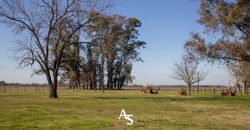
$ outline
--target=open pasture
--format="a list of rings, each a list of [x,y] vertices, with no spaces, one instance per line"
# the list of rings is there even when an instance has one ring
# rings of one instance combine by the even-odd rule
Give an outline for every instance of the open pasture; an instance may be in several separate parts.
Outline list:
[[[109,130],[126,129],[132,129],[136,130],[141,129],[197,129],[250,129],[250,96],[246,95],[240,95],[233,97],[221,96],[218,91],[214,94],[204,92],[199,94],[196,92],[192,93],[192,96],[177,96],[175,91],[160,90],[160,94],[147,94],[143,93],[138,90],[120,91],[107,90],[104,93],[99,90],[87,90],[75,91],[58,89],[59,99],[48,99],[48,90],[44,89],[27,89],[19,88],[19,90],[12,88],[11,92],[0,90],[0,129],[91,129],[100,130],[105,129]],[[127,114],[133,114],[134,125],[130,126],[126,125],[127,121],[124,119],[118,120],[122,108],[125,109]]]

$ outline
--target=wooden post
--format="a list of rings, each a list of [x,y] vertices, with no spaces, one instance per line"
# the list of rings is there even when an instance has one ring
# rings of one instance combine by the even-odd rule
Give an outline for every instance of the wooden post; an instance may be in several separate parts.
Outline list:
[[[199,71],[198,73],[198,94],[199,92]]]
[[[246,92],[248,96],[248,85],[246,81],[246,87],[247,91]]]

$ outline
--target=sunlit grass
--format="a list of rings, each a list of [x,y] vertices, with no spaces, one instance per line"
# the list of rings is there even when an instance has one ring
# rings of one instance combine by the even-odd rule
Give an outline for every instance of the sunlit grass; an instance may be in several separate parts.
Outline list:
[[[223,97],[219,95],[219,92],[215,94],[211,93],[193,93],[192,96],[176,96],[176,92],[160,91],[160,94],[155,94],[151,95],[142,93],[138,91],[105,91],[104,93],[100,91],[82,91],[74,92],[71,90],[59,90],[59,99],[49,99],[47,90],[37,92],[33,91],[25,91],[0,92],[0,129],[98,129],[135,129],[133,130],[142,129],[217,129],[250,129],[250,96],[245,95],[232,97]],[[133,115],[134,124],[131,127],[126,125],[126,119],[118,120],[121,109],[125,109],[127,113]]]

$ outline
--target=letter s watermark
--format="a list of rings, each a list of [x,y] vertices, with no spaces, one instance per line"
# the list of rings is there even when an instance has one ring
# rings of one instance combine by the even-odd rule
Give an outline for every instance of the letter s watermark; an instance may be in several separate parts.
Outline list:
[[[122,117],[124,117],[126,120],[131,121],[126,124],[128,125],[132,125],[133,123],[133,119],[129,118],[133,116],[134,115],[127,115],[124,109],[122,109],[119,117],[119,121],[121,118]]]

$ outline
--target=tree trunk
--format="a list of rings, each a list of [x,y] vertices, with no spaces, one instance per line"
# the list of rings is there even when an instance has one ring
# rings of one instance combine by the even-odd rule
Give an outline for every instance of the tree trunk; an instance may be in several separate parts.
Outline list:
[[[75,54],[76,58],[76,62],[77,62],[74,66],[74,70],[76,73],[76,82],[75,80],[77,87],[77,89],[80,90],[80,67],[79,69],[80,61],[80,49],[79,45],[80,47],[79,43],[77,44],[75,44],[74,49]],[[79,35],[78,33],[77,41],[79,42]]]
[[[54,80],[52,83],[52,81],[50,73],[48,68],[47,66],[46,73],[45,71],[47,80],[50,90],[50,93],[49,98],[58,98],[57,91],[57,75],[55,76],[54,74],[53,79]],[[56,80],[56,83],[55,81]]]
[[[246,93],[247,91],[247,81],[244,81],[243,88],[243,93]]]
[[[199,81],[198,79],[198,94],[200,90],[200,88]],[[198,74],[198,78],[199,80],[199,75]]]
[[[110,69],[108,70],[108,74],[107,87],[109,89],[113,89],[113,76],[112,71],[114,70]]]
[[[237,85],[239,93],[241,93],[242,96],[242,93],[241,88],[239,83],[237,83]]]
[[[125,77],[122,77],[120,81],[120,85],[119,89],[123,89],[122,88],[124,85],[125,81]]]
[[[50,93],[49,98],[58,98],[57,91],[57,86],[53,85],[50,87]]]
[[[246,92],[248,96],[248,82],[246,80]]]
[[[189,90],[189,96],[191,96],[191,84],[188,84]]]
[[[49,98],[58,98],[57,91],[57,85],[58,71],[56,68],[53,75],[53,83],[50,87],[50,93]]]

